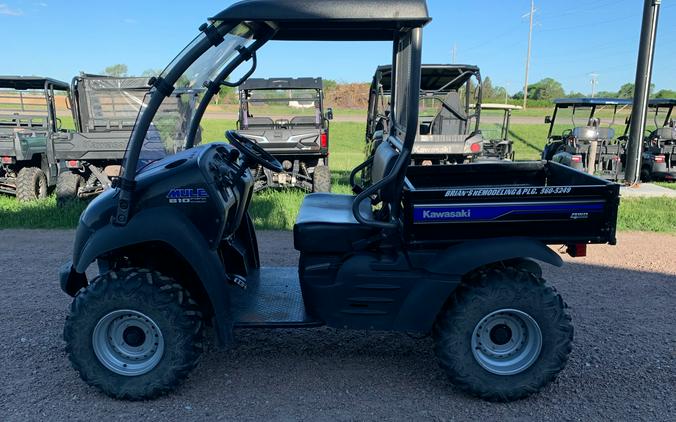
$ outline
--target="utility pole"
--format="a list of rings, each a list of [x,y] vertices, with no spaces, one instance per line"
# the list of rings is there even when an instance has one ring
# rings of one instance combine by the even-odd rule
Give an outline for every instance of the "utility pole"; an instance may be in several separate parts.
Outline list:
[[[529,15],[529,25],[528,48],[526,61],[525,72],[524,92],[523,105],[524,110],[527,108],[528,90],[528,84],[529,70],[531,54],[532,37],[533,25],[533,21],[535,9],[534,0],[531,0],[531,7]]]
[[[456,43],[453,44],[452,53],[452,63],[454,64],[456,63],[456,59],[457,47]]]
[[[656,34],[661,0],[645,0],[644,7],[637,65],[634,94],[627,154],[627,165],[625,177],[625,183],[631,185],[639,182],[642,160],[643,135],[645,130],[647,115],[647,108],[650,90]]]
[[[591,87],[592,85],[591,97],[594,98],[595,96],[596,91],[596,87],[598,83],[598,76],[600,76],[596,73],[592,73],[589,75],[591,78]]]

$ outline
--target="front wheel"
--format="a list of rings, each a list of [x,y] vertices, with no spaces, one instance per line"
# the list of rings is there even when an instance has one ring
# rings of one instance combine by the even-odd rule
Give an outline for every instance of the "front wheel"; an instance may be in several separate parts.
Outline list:
[[[561,297],[553,288],[546,286],[544,280],[528,272],[515,269],[485,271],[468,283],[461,286],[445,310],[441,312],[434,327],[435,351],[440,363],[452,382],[464,391],[491,401],[509,401],[522,398],[537,392],[554,379],[565,366],[572,347],[573,329],[567,308]]]
[[[64,329],[67,353],[73,367],[77,370],[84,381],[115,398],[134,400],[151,399],[174,389],[196,365],[202,350],[202,318],[196,303],[191,299],[189,293],[172,279],[146,269],[132,268],[109,272],[98,277],[87,287],[79,292],[73,301]]]

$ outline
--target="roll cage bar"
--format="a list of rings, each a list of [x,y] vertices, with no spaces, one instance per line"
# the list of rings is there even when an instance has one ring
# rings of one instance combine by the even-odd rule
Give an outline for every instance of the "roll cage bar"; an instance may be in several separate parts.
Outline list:
[[[199,28],[206,35],[192,43],[162,76],[150,78],[150,99],[137,121],[131,136],[121,176],[116,180],[114,188],[119,188],[118,204],[113,224],[124,225],[128,222],[131,210],[138,161],[145,136],[155,115],[165,98],[172,94],[175,84],[188,67],[212,47],[219,45],[227,34],[240,24],[244,24],[253,29],[255,41],[248,47],[238,47],[238,53],[212,81],[205,82],[206,91],[191,120],[185,147],[192,148],[199,124],[208,104],[227,78],[240,64],[253,58],[254,63],[248,77],[255,69],[255,55],[257,50],[270,40],[294,40],[393,41],[393,64],[397,64],[398,53],[412,47],[406,88],[420,85],[420,56],[422,41],[422,27],[430,21],[425,0],[349,0],[318,2],[310,2],[306,0],[289,0],[282,2],[274,0],[246,0],[236,3],[215,16]],[[403,186],[404,173],[402,169],[407,162],[417,131],[405,128],[417,128],[419,95],[408,95],[404,93],[406,102],[401,104],[405,121],[400,121],[396,118],[399,111],[396,101],[392,101],[391,140],[393,145],[400,149],[400,155],[391,172],[379,182],[364,190],[355,200],[356,208],[355,217],[362,223],[377,226],[390,223],[366,221],[359,215],[358,204],[386,184],[396,181]],[[403,144],[397,137],[405,134]],[[399,94],[395,91],[393,98]]]

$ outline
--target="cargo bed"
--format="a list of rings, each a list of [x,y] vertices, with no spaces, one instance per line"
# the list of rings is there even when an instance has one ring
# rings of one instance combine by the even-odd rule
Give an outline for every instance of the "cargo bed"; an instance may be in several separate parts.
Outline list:
[[[440,245],[476,239],[502,237],[525,237],[534,238],[548,244],[615,243],[616,224],[619,201],[619,185],[553,162],[507,162],[441,166],[412,166],[408,168],[403,199],[405,222],[405,240],[412,246]]]

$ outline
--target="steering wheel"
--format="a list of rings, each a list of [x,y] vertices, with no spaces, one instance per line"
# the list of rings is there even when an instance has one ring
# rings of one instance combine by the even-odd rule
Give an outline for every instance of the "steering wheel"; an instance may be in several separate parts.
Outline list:
[[[254,141],[233,130],[228,130],[225,134],[229,142],[236,148],[247,158],[253,162],[275,172],[280,173],[284,171],[281,163],[276,158],[266,151]]]

